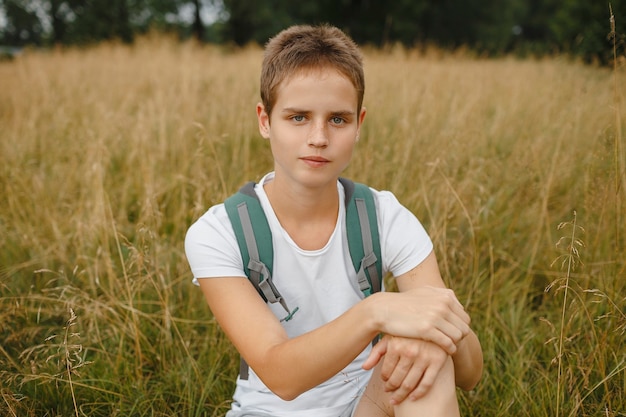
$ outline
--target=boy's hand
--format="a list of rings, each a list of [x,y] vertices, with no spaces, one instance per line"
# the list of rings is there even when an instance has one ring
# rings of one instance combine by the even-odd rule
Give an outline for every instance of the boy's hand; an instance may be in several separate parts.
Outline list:
[[[437,287],[423,286],[400,293],[387,294],[393,298],[387,299],[381,312],[382,328],[383,333],[391,335],[433,342],[439,346],[450,355],[456,352],[458,343],[470,332],[470,318],[454,294],[452,290]]]
[[[398,404],[407,399],[416,400],[424,396],[433,385],[440,371],[448,358],[448,354],[436,344],[424,340],[387,336],[386,336],[376,345],[363,365],[363,369],[371,369],[382,359],[381,377],[385,383],[385,391],[392,393],[391,398],[392,405]]]

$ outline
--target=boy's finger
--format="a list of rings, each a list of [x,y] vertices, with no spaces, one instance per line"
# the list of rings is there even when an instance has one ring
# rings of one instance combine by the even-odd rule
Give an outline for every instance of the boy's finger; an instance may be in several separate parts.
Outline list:
[[[393,376],[396,381],[399,378],[397,372],[399,363],[401,359],[399,356],[388,353],[384,358],[381,370],[381,379],[387,382],[385,386],[387,390],[393,390],[397,388],[397,386],[394,386],[395,381],[390,381]]]
[[[450,355],[452,355],[456,352],[457,348],[456,344],[452,338],[451,338],[445,333],[438,329],[434,331],[429,336],[431,337],[424,337],[424,341],[425,340],[435,343]]]
[[[433,386],[437,376],[440,369],[432,366],[431,366],[425,370],[419,383],[415,389],[410,393],[409,398],[411,400],[417,400],[421,398],[428,393],[428,392]]]
[[[387,348],[387,338],[382,338],[372,349],[368,357],[362,365],[362,369],[369,370],[375,367],[379,362],[382,357],[386,354]]]
[[[403,378],[401,382],[397,384],[398,388],[394,390],[391,398],[393,403],[399,404],[401,402],[407,399],[414,391],[419,385],[425,371],[424,367],[417,364],[414,364],[412,368],[409,371]]]

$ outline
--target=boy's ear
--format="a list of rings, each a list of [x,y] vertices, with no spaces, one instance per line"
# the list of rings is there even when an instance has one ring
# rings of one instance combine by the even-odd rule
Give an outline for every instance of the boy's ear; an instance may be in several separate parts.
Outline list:
[[[269,140],[270,127],[270,123],[269,116],[265,110],[263,103],[258,103],[256,107],[256,111],[257,115],[259,130],[262,137]]]
[[[359,127],[361,126],[364,120],[367,111],[365,107],[361,107],[361,110],[359,116]]]
[[[356,139],[357,143],[359,140],[360,130],[366,114],[366,108],[364,107],[362,107],[360,113],[358,117],[358,125]]]

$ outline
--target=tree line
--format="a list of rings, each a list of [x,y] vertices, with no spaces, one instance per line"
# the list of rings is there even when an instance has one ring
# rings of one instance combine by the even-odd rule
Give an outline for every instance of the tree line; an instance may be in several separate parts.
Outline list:
[[[79,45],[114,39],[130,42],[137,36],[152,30],[177,33],[181,38],[194,37],[204,42],[244,45],[251,42],[262,44],[280,29],[296,23],[330,23],[344,29],[360,44],[369,44],[380,47],[398,43],[411,47],[429,45],[450,48],[466,47],[488,56],[506,53],[533,54],[566,53],[605,63],[612,61],[614,41],[620,55],[624,55],[624,35],[618,28],[626,23],[626,0],[609,2],[585,0],[337,0],[295,1],[273,0],[0,0],[0,44],[12,46]],[[614,33],[610,24],[611,13],[615,16],[618,30]]]

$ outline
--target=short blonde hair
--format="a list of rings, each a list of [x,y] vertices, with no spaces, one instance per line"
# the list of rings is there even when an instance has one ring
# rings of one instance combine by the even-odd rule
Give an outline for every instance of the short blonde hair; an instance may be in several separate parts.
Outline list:
[[[284,80],[302,70],[329,68],[337,70],[349,79],[356,89],[358,98],[357,111],[361,111],[365,86],[362,55],[356,43],[342,31],[335,27],[327,25],[314,26],[304,25],[297,25],[285,29],[269,40],[266,46],[261,73],[260,88],[261,100],[269,116],[276,101],[276,89]]]

